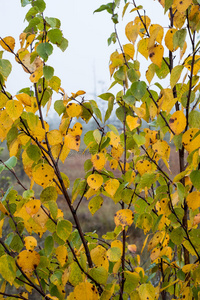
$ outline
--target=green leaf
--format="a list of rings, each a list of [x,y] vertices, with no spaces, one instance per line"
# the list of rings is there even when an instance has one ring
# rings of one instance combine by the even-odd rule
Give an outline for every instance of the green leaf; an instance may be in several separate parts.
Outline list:
[[[19,236],[17,235],[15,235],[12,240],[9,246],[10,246],[10,248],[16,252],[20,252],[24,246],[24,245],[21,240]]]
[[[173,0],[165,0],[165,12],[164,12],[165,14],[172,5],[173,3]]]
[[[32,32],[32,29],[37,32],[37,26],[41,21],[42,20],[38,17],[36,17],[32,18],[29,22],[29,25],[25,28],[24,32],[28,32],[26,33]]]
[[[25,17],[25,19],[29,22],[38,12],[38,8],[36,7],[31,7],[27,13]]]
[[[58,92],[61,85],[61,81],[59,77],[55,76],[54,76],[50,79],[49,84],[49,85],[54,91]]]
[[[52,186],[49,186],[44,189],[42,191],[40,195],[40,199],[42,203],[48,202],[51,201],[56,201],[57,199],[58,194],[57,193],[56,188]]]
[[[58,44],[58,45],[62,42],[63,36],[62,38],[62,33],[60,29],[52,29],[48,31],[47,34],[47,35],[49,39],[53,44]]]
[[[36,50],[39,56],[45,61],[47,61],[49,56],[52,54],[53,50],[53,46],[49,43],[45,42],[47,43],[42,43],[38,45]]]
[[[90,103],[93,110],[99,120],[102,121],[102,117],[101,112],[97,105],[96,101],[92,100],[90,100]]]
[[[32,2],[30,1],[32,0],[21,0],[21,4],[23,8],[24,7]]]
[[[59,19],[50,17],[45,17],[46,22],[53,28],[60,28],[61,23]]]
[[[186,195],[185,190],[185,188],[182,183],[178,182],[176,183],[177,187],[178,195],[182,203],[183,203],[184,199]]]
[[[195,170],[193,171],[192,171],[190,175],[190,180],[191,178],[192,183],[197,190],[200,190],[200,170]]]
[[[2,277],[12,285],[15,279],[16,275],[16,268],[15,259],[12,257],[8,255],[4,255],[0,257],[0,273]]]
[[[40,159],[41,155],[41,151],[39,147],[35,145],[31,145],[33,144],[29,145],[27,149],[26,150],[28,157],[32,160],[36,162]]]
[[[66,220],[59,220],[57,224],[56,231],[57,234],[59,238],[63,240],[64,241],[66,241],[71,233],[72,229],[72,223]]]
[[[114,262],[118,262],[116,261],[120,260],[122,253],[121,249],[118,247],[111,247],[113,248],[109,248],[107,252],[107,256],[109,260],[109,261]]]
[[[144,284],[140,285],[138,292],[139,291],[140,298],[143,299],[155,299],[155,295],[156,291],[152,284],[148,283],[146,284]]]
[[[165,61],[169,63],[169,58],[165,57],[165,60],[166,61],[162,60],[161,68],[160,68],[156,65],[154,63],[155,69],[155,71],[158,78],[161,79],[165,78],[169,73],[169,68],[168,66]]]
[[[183,241],[184,235],[184,231],[182,227],[178,227],[178,228],[173,229],[171,233],[170,234],[170,238],[172,242],[176,245],[181,245]]]
[[[50,66],[45,65],[43,68],[43,72],[44,76],[47,81],[51,79],[53,77],[54,73],[54,68]]]
[[[65,112],[66,110],[66,108],[63,103],[63,100],[57,100],[56,102],[55,100],[54,107],[55,111],[57,112],[59,116]]]
[[[113,111],[114,99],[110,98],[109,100],[108,98],[108,108],[105,115],[104,122],[104,123],[108,120],[111,115],[112,111]]]
[[[100,144],[101,140],[101,134],[99,130],[97,129],[95,129],[93,133],[94,138],[97,143]]]
[[[93,165],[91,161],[91,159],[87,159],[84,163],[84,168],[85,172],[88,172],[91,168],[92,170]]]
[[[182,49],[184,45],[187,33],[187,31],[184,27],[184,29],[181,29],[175,32],[173,36],[173,43],[175,49],[178,46]]]
[[[190,128],[199,128],[200,130],[200,112],[198,111],[192,110],[189,114],[189,124]]]
[[[57,204],[55,200],[50,200],[49,202],[48,200],[48,204],[50,211],[51,214],[54,220],[55,218],[56,220],[58,212],[58,208]]]
[[[170,77],[170,83],[172,90],[174,86],[175,86],[179,79],[181,75],[182,71],[184,67],[183,65],[179,65],[175,66],[172,70]]]
[[[143,81],[139,81],[132,83],[131,88],[131,92],[134,97],[139,100],[145,95],[146,91],[146,87],[147,87],[145,82]]]
[[[68,40],[66,38],[62,38],[62,40],[60,44],[58,45],[57,45],[63,52],[67,49],[68,45]]]
[[[12,64],[10,63],[11,62],[5,59],[0,59],[0,72],[3,76],[7,78],[11,72],[12,68]]]
[[[132,292],[137,286],[140,280],[140,278],[139,274],[135,272],[125,271],[124,274],[125,280],[124,291],[128,293],[128,294]]]
[[[44,250],[46,255],[49,256],[52,252],[54,248],[54,241],[52,236],[48,236],[45,240],[44,245]]]
[[[88,207],[92,215],[94,215],[96,211],[100,209],[103,203],[103,198],[100,196],[97,196],[93,197],[90,201],[88,205]]]
[[[17,158],[14,156],[11,157],[6,161],[3,163],[10,169],[11,169],[15,167],[17,163]]]
[[[140,146],[144,144],[145,144],[146,140],[145,137],[140,134],[138,135],[136,132],[133,136],[134,141],[136,142],[138,146]]]
[[[139,78],[139,74],[132,68],[127,71],[128,78],[132,83],[138,80]]]
[[[89,274],[97,283],[105,285],[107,281],[108,275],[108,273],[104,267],[100,266],[101,267],[96,267],[91,269],[89,272]]]
[[[46,4],[44,0],[36,0],[33,2],[33,6],[36,6],[38,8],[39,12],[43,12],[45,10],[46,6]]]
[[[107,93],[109,92],[105,93],[104,93],[98,96],[100,98],[103,100],[109,101],[107,100],[112,99],[113,99],[114,101],[115,97],[112,93]]]

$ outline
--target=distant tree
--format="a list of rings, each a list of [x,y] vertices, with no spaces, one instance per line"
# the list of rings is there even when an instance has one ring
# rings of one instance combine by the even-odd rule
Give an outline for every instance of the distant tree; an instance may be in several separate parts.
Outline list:
[[[109,91],[99,96],[102,100],[107,101],[108,107],[104,117],[95,100],[86,100],[84,91],[80,90],[67,96],[61,85],[61,79],[54,75],[54,68],[48,65],[48,59],[56,46],[65,51],[69,43],[62,35],[60,19],[44,17],[45,0],[21,0],[22,6],[30,6],[25,18],[28,24],[20,38],[20,49],[15,50],[15,39],[10,36],[0,38],[0,46],[4,49],[0,53],[0,138],[7,141],[10,158],[6,161],[1,161],[0,171],[9,170],[24,191],[20,194],[11,187],[2,195],[0,206],[0,251],[1,299],[29,299],[34,291],[39,299],[97,300],[122,299],[200,299],[200,211],[200,144],[199,79],[200,60],[198,34],[200,27],[200,6],[198,0],[160,0],[164,14],[168,14],[169,28],[151,22],[142,6],[137,6],[134,0],[129,2],[117,0],[102,6],[94,12],[108,11],[114,24],[114,31],[108,40],[109,44],[116,43],[118,49],[110,57],[110,75],[114,80],[111,86],[117,85],[121,90],[115,95]],[[105,195],[120,208],[113,217],[116,228],[100,237],[95,232],[83,233],[79,211],[84,198],[89,199],[88,208],[92,215],[97,214],[104,201]],[[70,182],[66,174],[60,171],[60,162],[65,163],[71,150],[79,151],[83,124],[77,121],[71,125],[73,120],[82,119],[87,124],[92,117],[97,127],[87,132],[83,140],[92,157],[85,162],[85,178],[77,178],[74,183],[71,197],[68,192]],[[5,85],[12,68],[11,63],[2,57],[6,50],[11,53],[30,79],[31,88],[21,89],[15,96],[10,94]],[[55,101],[54,108],[60,117],[59,129],[50,130],[43,113],[51,109],[51,100],[54,93],[60,94],[60,100]],[[128,42],[122,46],[117,30],[119,12],[122,7],[123,15],[130,11],[134,19],[124,27]],[[141,249],[127,238],[136,226],[146,235]],[[30,184],[27,188],[13,168],[21,155],[24,170],[30,179]],[[170,171],[170,148],[176,146],[177,168],[175,178]],[[59,194],[66,200],[66,207],[74,221],[67,220],[56,202]],[[119,124],[118,129],[108,121],[114,106]],[[147,71],[139,68],[143,55],[149,63]],[[35,183],[43,189],[37,200],[34,192]],[[145,262],[141,261],[144,248],[148,249],[149,256]],[[116,168],[121,175],[116,177]],[[148,123],[147,128],[141,125]]]

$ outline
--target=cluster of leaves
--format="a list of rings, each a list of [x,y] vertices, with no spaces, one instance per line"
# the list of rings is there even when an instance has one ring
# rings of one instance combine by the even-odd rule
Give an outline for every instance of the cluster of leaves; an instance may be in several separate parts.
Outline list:
[[[46,65],[55,45],[63,51],[67,48],[68,43],[60,29],[60,21],[55,18],[44,17],[45,4],[44,0],[21,0],[22,6],[31,5],[25,17],[28,25],[20,36],[20,49],[15,51],[15,39],[9,36],[0,38],[0,45],[3,49],[0,53],[0,139],[7,142],[10,158],[7,162],[1,161],[0,172],[6,169],[13,174],[24,191],[21,196],[12,186],[2,196],[0,204],[0,270],[1,278],[0,297],[10,299],[28,299],[33,290],[44,299],[79,299],[83,300],[96,299],[198,299],[200,294],[200,229],[200,163],[199,159],[200,131],[200,119],[198,90],[200,86],[198,73],[200,68],[198,53],[200,49],[196,36],[200,28],[200,8],[198,0],[159,0],[164,12],[169,17],[169,28],[165,29],[160,24],[151,24],[150,18],[144,14],[143,6],[137,6],[134,0],[129,2],[117,0],[101,6],[96,12],[108,11],[115,27],[107,43],[118,43],[119,50],[111,54],[109,69],[113,82],[110,88],[117,86],[121,89],[115,96],[110,91],[99,96],[103,101],[107,101],[108,107],[103,121],[100,109],[94,100],[85,100],[84,96],[85,92],[80,90],[69,97],[61,86],[61,79],[54,75],[53,67]],[[92,215],[98,212],[104,201],[104,196],[108,197],[120,208],[113,217],[116,227],[99,238],[96,233],[87,233],[83,232],[79,215],[79,208],[85,198],[89,201],[88,208]],[[86,160],[84,167],[86,174],[84,179],[76,178],[71,195],[67,192],[70,184],[67,174],[61,172],[59,162],[65,163],[71,151],[79,151],[82,131],[82,124],[76,120],[80,118],[87,124],[92,117],[96,123],[96,129],[86,133],[83,139],[87,149],[91,154],[91,159]],[[32,88],[24,88],[15,95],[11,95],[6,89],[5,83],[12,69],[11,62],[2,58],[4,51],[10,52],[30,77]],[[43,114],[45,108],[47,113],[51,107],[53,93],[60,95],[60,100],[55,101],[54,108],[61,118],[59,129],[50,130]],[[123,9],[122,16],[126,15],[129,9],[134,19],[125,26],[125,34],[128,40],[127,44],[122,45],[117,31],[118,15],[122,5]],[[142,248],[137,250],[136,244],[128,244],[128,236],[134,225],[142,230],[147,235]],[[21,156],[25,173],[30,177],[30,187],[25,187],[13,169]],[[73,224],[65,218],[62,210],[58,208],[57,201],[58,195],[62,195],[66,202],[66,207],[71,213]],[[175,177],[170,172],[170,150],[174,144],[176,148],[177,166]],[[150,63],[144,75],[140,70],[140,62],[135,58],[141,55]],[[142,252],[146,246],[149,253],[149,263],[145,269],[140,261]],[[119,120],[119,129],[112,124],[107,124],[114,107],[116,115]],[[42,187],[41,195],[36,200],[34,192],[34,183]],[[4,230],[5,226],[10,226],[10,234]],[[117,168],[120,172],[119,178],[114,175]]]

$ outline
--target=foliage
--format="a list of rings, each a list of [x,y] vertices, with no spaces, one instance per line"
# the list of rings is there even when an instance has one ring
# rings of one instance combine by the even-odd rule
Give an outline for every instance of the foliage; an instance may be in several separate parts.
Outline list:
[[[29,299],[34,292],[42,299],[94,299],[200,299],[200,226],[200,155],[199,89],[200,49],[197,35],[200,28],[200,7],[198,0],[163,0],[159,1],[169,20],[169,27],[151,23],[142,6],[137,6],[135,1],[117,0],[101,6],[95,12],[107,11],[113,23],[114,29],[107,43],[117,43],[118,50],[111,54],[109,69],[113,81],[111,88],[116,86],[120,89],[115,96],[111,91],[98,96],[109,105],[104,117],[95,100],[85,100],[85,92],[80,90],[67,96],[61,85],[61,79],[54,74],[54,68],[48,65],[48,59],[55,47],[66,50],[68,42],[63,36],[59,19],[44,17],[45,0],[21,0],[21,5],[30,7],[25,18],[28,24],[20,38],[21,49],[16,50],[14,37],[0,37],[0,70],[0,138],[7,141],[10,158],[5,162],[1,161],[0,172],[8,170],[14,175],[24,192],[20,195],[12,186],[2,195],[0,206],[0,249],[1,299]],[[83,199],[89,200],[88,206],[91,216],[97,214],[104,201],[105,195],[120,208],[113,217],[116,227],[99,238],[96,232],[83,233],[79,212]],[[76,178],[70,197],[68,190],[70,184],[67,174],[60,172],[60,162],[65,163],[71,151],[79,151],[83,126],[77,119],[82,120],[87,124],[92,117],[97,128],[87,132],[83,138],[86,148],[91,154],[91,158],[85,162],[85,178]],[[5,51],[10,52],[29,77],[32,88],[26,87],[15,95],[10,94],[5,85],[12,68],[11,62],[3,57]],[[61,96],[53,107],[60,117],[59,129],[49,130],[49,126],[44,117],[44,110],[49,111],[54,92]],[[133,20],[124,27],[128,42],[122,46],[117,29],[121,8],[123,16],[130,12]],[[142,249],[138,249],[128,238],[135,225],[146,235]],[[26,188],[15,172],[15,165],[21,156],[24,170],[30,179],[30,186]],[[73,219],[72,223],[64,217],[63,211],[57,205],[58,195],[62,195]],[[174,144],[176,148],[177,167],[175,176],[171,174],[170,152]],[[119,124],[119,129],[108,121],[114,107]],[[140,60],[142,56],[148,61],[147,70],[140,70]],[[37,183],[43,189],[39,198],[35,198],[34,187]],[[147,248],[149,256],[146,262],[141,262],[142,252]],[[115,175],[116,168],[121,172],[120,176]],[[10,227],[9,233],[4,227]]]

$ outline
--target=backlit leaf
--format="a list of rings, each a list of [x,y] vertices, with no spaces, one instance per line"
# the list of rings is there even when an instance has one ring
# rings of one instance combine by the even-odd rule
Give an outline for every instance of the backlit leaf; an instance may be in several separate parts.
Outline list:
[[[174,28],[170,28],[167,32],[165,36],[165,44],[168,49],[172,52],[176,50],[177,50],[178,46],[175,49],[173,42],[173,38],[174,34],[178,31]]]
[[[62,136],[60,131],[55,129],[47,133],[47,137],[50,145],[56,145],[62,143]]]
[[[90,300],[97,300],[99,299],[98,292],[95,286],[95,285],[92,284],[86,281],[81,283],[75,287],[74,292],[69,295],[69,300],[75,299]],[[73,298],[70,298],[71,294],[73,294]]]
[[[199,131],[199,129],[195,128],[190,128],[183,134],[182,138],[182,142],[185,149],[190,153],[196,149],[199,148],[200,142],[200,134],[197,135],[197,134]]]
[[[117,247],[113,247],[108,249],[107,254],[108,260],[112,262],[116,262],[120,260],[121,258],[122,252],[120,248]]]
[[[175,86],[179,79],[181,75],[182,71],[184,67],[183,65],[179,65],[175,66],[172,70],[170,77],[170,83],[172,90],[174,86]]]

